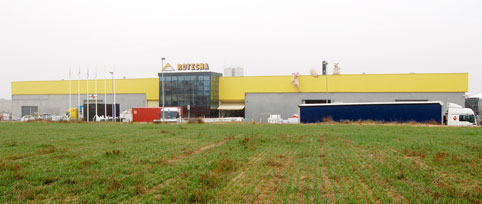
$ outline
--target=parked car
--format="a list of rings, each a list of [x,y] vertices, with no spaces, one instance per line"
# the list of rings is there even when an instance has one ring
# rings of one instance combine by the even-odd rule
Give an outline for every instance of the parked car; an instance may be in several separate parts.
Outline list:
[[[52,120],[52,117],[54,117],[50,114],[42,114],[41,117],[42,120]]]
[[[53,115],[51,118],[52,121],[68,121],[68,116],[66,115]]]
[[[34,116],[30,115],[26,115],[24,116],[19,120],[23,122],[30,121],[34,121],[36,118]]]

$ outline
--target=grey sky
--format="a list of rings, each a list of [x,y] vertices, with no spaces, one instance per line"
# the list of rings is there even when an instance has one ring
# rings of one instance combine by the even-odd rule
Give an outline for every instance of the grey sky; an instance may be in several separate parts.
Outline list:
[[[2,0],[0,6],[0,98],[11,98],[10,87],[11,81],[68,79],[69,67],[73,66],[75,74],[80,65],[83,78],[87,69],[97,66],[100,78],[105,65],[115,65],[117,76],[132,78],[156,77],[160,67],[160,58],[165,56],[170,64],[208,62],[212,71],[222,72],[225,66],[243,66],[248,75],[287,75],[294,71],[309,75],[309,68],[319,68],[322,60],[330,62],[330,73],[334,62],[339,62],[343,74],[374,73],[442,73],[469,72],[469,94],[482,93],[482,33],[482,0],[372,0],[294,1],[204,1],[188,0],[166,1],[97,1],[38,0],[12,1]]]

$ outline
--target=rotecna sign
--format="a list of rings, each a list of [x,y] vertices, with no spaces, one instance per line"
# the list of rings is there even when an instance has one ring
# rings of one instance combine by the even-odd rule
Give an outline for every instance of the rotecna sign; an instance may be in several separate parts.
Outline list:
[[[188,71],[205,70],[209,70],[209,66],[208,63],[196,63],[194,64],[179,64],[177,65],[178,71]]]

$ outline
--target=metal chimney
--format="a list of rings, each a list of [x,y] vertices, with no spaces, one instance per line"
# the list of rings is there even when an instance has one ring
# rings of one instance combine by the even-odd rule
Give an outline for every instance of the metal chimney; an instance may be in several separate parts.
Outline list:
[[[322,61],[322,75],[327,75],[327,68],[328,62],[324,61]]]

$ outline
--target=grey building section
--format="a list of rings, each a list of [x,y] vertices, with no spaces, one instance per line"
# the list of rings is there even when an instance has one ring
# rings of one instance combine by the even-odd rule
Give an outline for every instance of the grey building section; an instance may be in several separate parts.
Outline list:
[[[12,100],[11,102],[11,100],[0,99],[0,113],[11,113]]]
[[[69,95],[12,95],[12,119],[18,119],[22,117],[22,107],[30,106],[31,107],[38,107],[40,110],[40,114],[46,114],[61,115],[65,114],[69,106]],[[134,107],[146,107],[146,94],[116,94],[116,103],[120,105],[120,113],[124,110],[133,108]],[[107,93],[107,102],[105,99],[103,94],[98,94],[98,103],[104,103],[105,101],[109,104],[113,104],[113,95]],[[78,100],[77,95],[72,95],[72,108],[78,107]],[[80,95],[80,99],[81,105],[86,101],[86,94]]]
[[[328,93],[328,98],[325,93],[246,93],[245,100],[245,119],[249,121],[254,120],[261,122],[266,122],[270,114],[279,114],[282,118],[286,118],[290,117],[294,114],[299,114],[299,110],[298,105],[303,103],[307,100],[323,100],[327,99],[333,102],[342,102],[346,103],[361,102],[384,102],[407,101],[442,101],[444,104],[444,111],[447,102],[454,103],[463,106],[465,105],[465,93],[460,92],[444,93],[438,93],[432,92],[430,93]]]
[[[474,97],[476,98],[466,98],[465,103],[465,107],[468,108],[472,109],[474,111],[475,115],[482,115],[482,99],[480,98]]]

